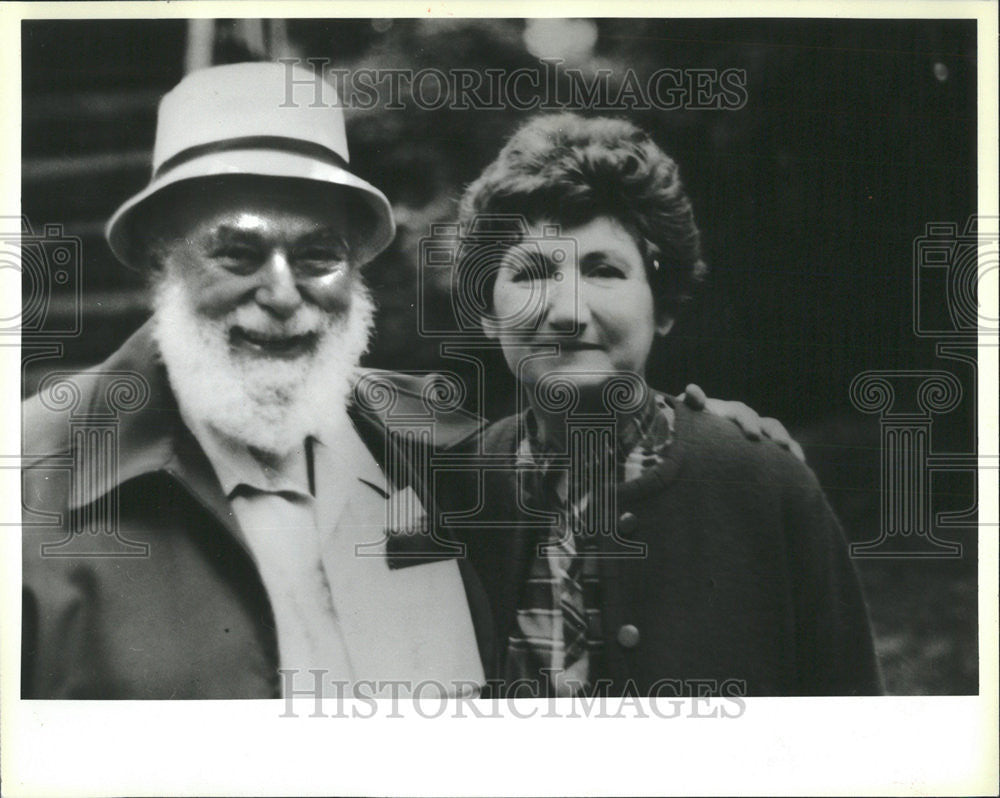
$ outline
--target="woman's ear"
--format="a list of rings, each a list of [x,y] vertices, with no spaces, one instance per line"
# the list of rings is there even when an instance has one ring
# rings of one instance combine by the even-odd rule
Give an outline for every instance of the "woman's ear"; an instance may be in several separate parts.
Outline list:
[[[492,317],[480,315],[480,324],[484,334],[488,339],[496,340],[500,334],[498,328]]]
[[[657,314],[657,321],[655,329],[656,333],[661,336],[666,336],[671,330],[675,322],[675,318],[664,312]]]

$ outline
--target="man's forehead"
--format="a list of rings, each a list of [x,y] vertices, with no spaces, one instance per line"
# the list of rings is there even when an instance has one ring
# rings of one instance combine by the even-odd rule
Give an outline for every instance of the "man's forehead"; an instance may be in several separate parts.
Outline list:
[[[294,232],[319,237],[341,237],[346,230],[346,224],[337,222],[324,214],[312,214],[304,215],[269,209],[258,211],[240,208],[202,219],[203,223],[208,232],[222,238],[245,238],[264,237],[275,232]]]
[[[231,234],[255,234],[262,235],[281,230],[322,234],[323,232],[345,234],[349,226],[349,217],[343,200],[334,193],[305,188],[294,190],[286,187],[261,184],[240,189],[229,186],[212,186],[194,191],[177,194],[160,207],[161,222],[191,231],[197,230]]]

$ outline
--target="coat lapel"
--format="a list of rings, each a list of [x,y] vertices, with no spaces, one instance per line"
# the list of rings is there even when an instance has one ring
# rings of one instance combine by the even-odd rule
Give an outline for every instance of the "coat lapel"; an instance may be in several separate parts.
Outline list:
[[[69,510],[76,511],[142,474],[164,471],[175,479],[236,538],[242,542],[239,528],[208,459],[182,421],[151,331],[151,322],[147,322],[106,362],[74,377],[81,389],[83,417],[106,418],[113,397],[127,382],[146,395],[143,402],[135,410],[118,412],[114,415],[117,452],[117,468],[113,470],[98,470],[87,468],[88,459],[100,457],[98,452],[77,453],[77,458],[83,458],[83,466],[72,469]]]
[[[172,457],[164,466],[164,470],[175,479],[245,548],[243,535],[228,499],[224,494],[218,478],[207,457],[191,433],[182,427],[178,432],[175,438]]]
[[[336,453],[329,447],[316,448],[318,512],[328,527],[321,530],[321,559],[354,673],[367,679],[416,682],[434,680],[454,694],[454,682],[481,685],[485,677],[459,564],[453,559],[440,559],[405,568],[391,568],[387,557],[388,529],[394,519],[393,500],[407,490],[413,499],[404,500],[412,512],[420,514],[419,504],[412,489],[396,490],[386,484],[377,463],[360,439],[352,434],[343,436]],[[380,480],[388,490],[378,488]]]
[[[540,538],[540,527],[520,511],[514,498],[518,495],[519,477],[515,456],[519,426],[516,418],[507,418],[489,429],[482,444],[486,455],[504,456],[499,468],[487,470],[483,475],[481,503],[484,509],[479,517],[481,521],[466,534],[471,557],[485,584],[493,605],[498,638],[498,655],[502,663],[506,650],[506,644],[514,625],[532,558]]]
[[[505,656],[506,642],[512,632],[532,559],[540,539],[539,530],[521,518],[515,528],[500,533],[495,555],[492,559],[499,573],[499,582],[495,599],[497,609],[497,625],[500,632],[500,657]]]
[[[434,500],[433,456],[437,446],[449,445],[469,437],[482,427],[480,420],[470,414],[456,411],[443,418],[435,417],[432,426],[435,438],[429,441],[406,435],[410,428],[397,422],[389,412],[355,403],[349,410],[357,434],[379,470],[381,482],[390,503],[386,528],[387,541],[383,554],[390,568],[402,568],[460,556],[463,548],[439,532],[437,504]],[[405,377],[386,372],[376,372],[380,380],[403,380],[395,389],[398,393],[395,411],[402,419],[428,413],[419,391]]]

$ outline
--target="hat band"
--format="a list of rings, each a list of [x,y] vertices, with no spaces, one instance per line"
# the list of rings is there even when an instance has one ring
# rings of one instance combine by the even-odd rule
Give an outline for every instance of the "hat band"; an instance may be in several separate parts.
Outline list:
[[[154,180],[185,163],[208,154],[239,150],[258,149],[267,149],[303,155],[347,170],[348,166],[347,160],[335,152],[317,143],[293,138],[277,136],[248,136],[235,138],[194,146],[181,151],[164,161],[153,173]]]

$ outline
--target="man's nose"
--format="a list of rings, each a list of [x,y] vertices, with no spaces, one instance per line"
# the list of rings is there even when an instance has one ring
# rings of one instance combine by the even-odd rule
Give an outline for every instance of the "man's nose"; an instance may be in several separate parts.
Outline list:
[[[261,268],[261,284],[258,288],[255,297],[258,304],[267,309],[280,318],[286,318],[292,315],[303,301],[293,272],[287,258],[283,252],[275,251]]]
[[[573,275],[564,271],[558,271],[546,284],[547,323],[550,328],[563,332],[575,331],[579,332],[586,327],[589,320],[589,312],[583,299],[579,294],[580,283]]]

